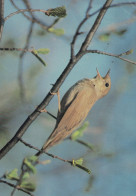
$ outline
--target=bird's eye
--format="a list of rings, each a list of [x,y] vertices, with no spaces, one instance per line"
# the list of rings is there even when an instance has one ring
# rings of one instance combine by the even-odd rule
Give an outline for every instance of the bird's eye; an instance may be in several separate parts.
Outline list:
[[[105,83],[105,86],[108,87],[109,85],[109,83]]]

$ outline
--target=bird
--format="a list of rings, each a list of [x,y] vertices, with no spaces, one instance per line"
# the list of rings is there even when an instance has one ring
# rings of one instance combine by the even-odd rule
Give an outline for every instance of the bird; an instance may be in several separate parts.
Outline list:
[[[90,79],[85,78],[85,79],[80,80],[73,85],[64,95],[61,101],[56,120],[56,124],[53,131],[44,144],[41,150],[35,155],[39,156],[43,151],[47,152],[49,148],[50,148],[64,140],[67,137],[75,130],[80,127],[83,122],[87,116],[89,112],[93,106],[98,100],[107,95],[110,90],[111,86],[110,70],[108,70],[107,74],[103,77],[102,77],[99,72],[96,68],[97,74],[94,78]]]

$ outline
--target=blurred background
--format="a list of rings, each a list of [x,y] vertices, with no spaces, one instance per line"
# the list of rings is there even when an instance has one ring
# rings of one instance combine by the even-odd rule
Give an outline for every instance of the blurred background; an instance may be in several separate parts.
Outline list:
[[[37,186],[34,195],[38,195],[42,196],[49,195],[69,196],[72,195],[85,196],[89,195],[96,196],[135,196],[136,194],[136,133],[135,129],[136,125],[136,105],[135,101],[136,95],[136,69],[134,65],[109,56],[94,54],[88,54],[82,58],[71,72],[60,89],[61,98],[69,87],[82,78],[93,78],[96,74],[96,66],[103,77],[110,67],[110,73],[112,84],[109,94],[95,104],[88,116],[89,126],[81,139],[93,145],[95,150],[93,151],[74,141],[67,140],[52,148],[50,152],[63,158],[68,160],[77,159],[83,157],[84,161],[84,165],[92,171],[90,175],[79,169],[61,161],[56,159],[52,159],[45,155],[41,157],[41,160],[51,160],[50,164],[37,166],[37,174],[33,178]],[[48,48],[51,52],[46,55],[40,55],[45,61],[48,66],[44,67],[31,53],[27,53],[20,59],[20,52],[14,52],[0,51],[0,149],[10,140],[27,117],[44,98],[66,66],[70,58],[70,44],[77,27],[85,15],[89,0],[58,0],[42,1],[30,0],[29,3],[33,9],[47,9],[65,5],[67,12],[67,16],[59,21],[54,28],[59,30],[58,34],[46,32],[39,24],[34,24],[32,34],[29,43],[29,48]],[[90,49],[96,49],[110,53],[117,54],[121,54],[133,48],[133,53],[125,57],[136,62],[136,7],[132,6],[121,6],[123,7],[112,8],[108,10],[91,44]],[[0,47],[19,48],[25,47],[28,34],[30,30],[31,22],[25,18],[21,13],[10,18],[5,22],[3,34]],[[46,113],[42,113],[32,124],[22,138],[27,142],[35,146],[40,148],[52,131],[56,121]],[[29,148],[18,142],[0,162],[0,177],[7,171],[10,171],[15,168],[20,168],[23,158],[35,154],[34,150]],[[84,33],[78,37],[75,49],[78,51],[87,33],[96,18],[96,14],[88,20],[81,29]],[[50,17],[38,12],[32,14],[48,26],[53,23],[55,17]],[[46,109],[53,114],[57,114],[58,105],[57,96],[54,97]],[[5,0],[5,11],[4,16],[8,15],[17,10],[9,0]],[[11,194],[12,188],[4,184],[0,184],[0,189],[1,195],[7,196]],[[89,12],[92,13],[102,6],[105,1],[93,1],[92,8]],[[22,9],[26,8],[24,1],[14,1],[17,6]],[[116,0],[112,3],[132,2],[128,0]],[[21,196],[26,194],[16,190],[15,195]]]

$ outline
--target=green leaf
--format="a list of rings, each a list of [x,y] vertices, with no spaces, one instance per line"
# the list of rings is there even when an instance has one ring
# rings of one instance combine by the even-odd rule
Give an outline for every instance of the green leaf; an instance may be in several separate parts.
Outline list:
[[[35,184],[31,182],[23,181],[20,186],[20,187],[25,189],[29,191],[35,191],[36,187],[36,185]]]
[[[45,14],[49,16],[54,16],[55,17],[56,16],[62,18],[60,17],[64,17],[68,14],[66,14],[66,10],[65,6],[61,6],[63,7],[58,7],[53,9],[52,7],[52,9],[48,9],[46,13]]]
[[[24,161],[24,163],[27,167],[32,173],[36,173],[36,168],[35,167],[29,159],[30,158],[25,158]]]
[[[37,50],[33,50],[37,53],[35,54],[47,54],[51,51],[47,48],[41,48]]]
[[[28,157],[27,159],[32,162],[35,163],[38,159],[38,157],[33,155],[33,156]]]
[[[64,35],[65,31],[64,33],[64,29],[59,28],[57,29],[53,28],[49,28],[48,31],[55,34],[55,35],[59,36]]]
[[[82,165],[83,163],[83,159],[81,158],[77,160],[72,160],[72,165],[77,167],[83,170],[89,174],[91,173],[91,170],[87,168]]]
[[[14,180],[19,180],[18,171],[18,169],[16,168],[14,169],[10,172],[5,174],[5,176],[7,179]]]
[[[75,167],[77,164],[82,165],[83,163],[83,158],[81,158],[77,160],[73,160],[72,162]]]
[[[110,35],[112,34],[108,33],[103,33],[105,34],[102,34],[98,37],[100,41],[105,41],[103,42],[108,41],[109,41]]]
[[[25,189],[29,191],[34,191],[36,187],[35,183],[33,182],[33,178],[30,178],[30,174],[27,172],[25,172],[23,176],[22,181],[20,187]]]
[[[23,176],[22,181],[25,181],[30,178],[30,174],[27,172],[25,172]]]
[[[71,135],[71,139],[73,140],[77,140],[78,138],[83,136],[83,133],[89,125],[89,123],[87,120],[80,128]]]

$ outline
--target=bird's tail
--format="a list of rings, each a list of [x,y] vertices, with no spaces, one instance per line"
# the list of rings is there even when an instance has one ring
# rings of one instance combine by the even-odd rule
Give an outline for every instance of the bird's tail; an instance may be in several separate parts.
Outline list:
[[[59,143],[64,139],[66,138],[69,133],[70,132],[66,132],[65,129],[61,131],[56,128],[55,130],[54,128],[54,130],[48,138],[44,145],[43,146],[41,150],[40,152],[39,150],[38,154],[37,152],[35,156],[40,156],[43,152],[47,152],[48,149],[55,145]]]
[[[59,142],[55,140],[57,139],[54,137],[54,131],[48,138],[45,143],[41,149],[42,150],[38,152],[34,155],[38,157],[39,156],[44,152],[48,152],[46,151],[57,143]]]
[[[34,155],[38,157],[44,152],[47,152],[47,147],[49,150],[49,146],[48,139],[47,141],[41,149],[41,151],[39,151]],[[51,146],[50,145],[50,147],[51,147]]]

